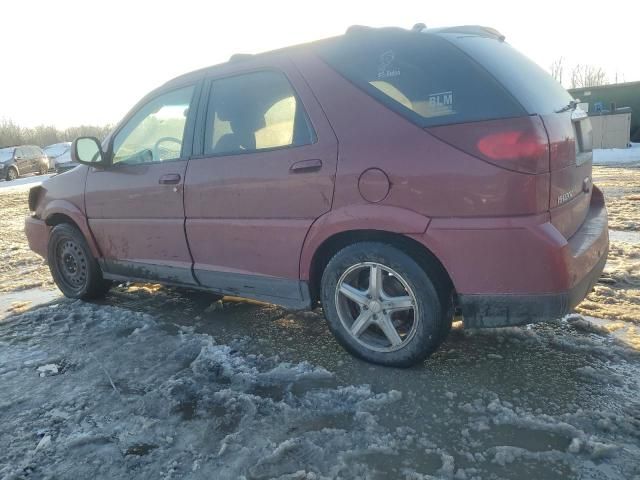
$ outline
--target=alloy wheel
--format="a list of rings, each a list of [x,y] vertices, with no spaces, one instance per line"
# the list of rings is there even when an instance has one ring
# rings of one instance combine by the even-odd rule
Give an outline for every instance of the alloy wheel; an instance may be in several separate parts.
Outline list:
[[[347,269],[338,280],[335,295],[338,316],[344,327],[355,340],[367,348],[375,351],[384,352],[394,351],[402,348],[410,342],[417,330],[419,315],[415,293],[404,278],[388,266],[375,262],[361,262]]]

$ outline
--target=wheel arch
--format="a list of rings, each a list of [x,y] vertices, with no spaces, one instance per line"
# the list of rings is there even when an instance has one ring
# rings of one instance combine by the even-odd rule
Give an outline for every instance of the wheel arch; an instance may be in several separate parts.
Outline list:
[[[53,227],[62,223],[67,223],[72,225],[78,229],[82,234],[87,242],[94,258],[100,258],[101,254],[89,227],[86,217],[78,207],[68,201],[58,200],[54,200],[47,206],[42,214],[42,217],[46,225]]]
[[[435,273],[441,282],[439,290],[442,295],[455,291],[454,285],[450,275],[442,263],[435,254],[424,245],[411,237],[401,233],[372,229],[355,229],[337,232],[324,240],[314,252],[310,262],[308,278],[312,304],[315,305],[319,299],[322,274],[328,263],[337,252],[350,245],[361,242],[380,242],[396,247],[417,261],[419,265],[429,273]]]
[[[20,175],[20,171],[17,165],[18,164],[12,163],[14,164],[10,164],[7,168],[7,170],[11,169],[15,170],[16,173],[18,178]]]

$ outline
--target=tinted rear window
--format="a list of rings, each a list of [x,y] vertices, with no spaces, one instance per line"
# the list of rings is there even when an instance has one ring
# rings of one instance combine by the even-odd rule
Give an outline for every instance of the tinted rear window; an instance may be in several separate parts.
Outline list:
[[[519,116],[527,114],[522,107],[500,84],[479,65],[445,39],[432,34],[421,34],[398,31],[379,31],[354,33],[319,44],[318,52],[327,63],[353,83],[392,109],[422,127]]]
[[[504,42],[489,38],[451,33],[442,35],[482,65],[516,98],[529,114],[547,114],[555,112],[565,106],[573,99],[570,95],[551,75],[528,58]]]

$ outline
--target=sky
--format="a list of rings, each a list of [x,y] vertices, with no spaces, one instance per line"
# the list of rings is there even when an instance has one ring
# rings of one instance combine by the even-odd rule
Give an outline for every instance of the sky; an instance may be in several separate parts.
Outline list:
[[[633,45],[637,44],[637,20],[629,11],[632,1],[616,0],[596,3],[591,1],[538,0],[534,2],[482,0],[470,1],[347,0],[293,1],[262,0],[192,1],[145,1],[1,0],[0,5],[0,118],[10,119],[23,126],[52,125],[61,128],[83,124],[116,124],[142,96],[171,78],[195,69],[226,61],[232,53],[255,53],[343,33],[349,25],[398,26],[409,28],[419,21],[430,27],[475,24],[494,27],[506,36],[508,42],[546,69],[558,57],[566,59],[565,78],[573,64],[591,64],[604,68],[611,80],[626,81],[640,80],[640,62],[636,61]]]

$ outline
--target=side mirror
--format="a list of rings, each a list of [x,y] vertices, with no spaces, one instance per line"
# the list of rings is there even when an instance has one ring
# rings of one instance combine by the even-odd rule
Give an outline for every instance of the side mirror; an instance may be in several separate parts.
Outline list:
[[[73,161],[90,166],[102,166],[106,165],[106,160],[99,141],[94,137],[79,137],[73,141],[71,149],[71,157]]]

